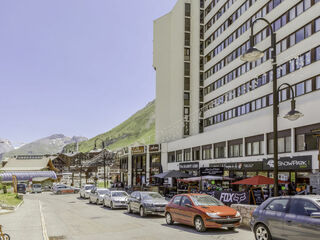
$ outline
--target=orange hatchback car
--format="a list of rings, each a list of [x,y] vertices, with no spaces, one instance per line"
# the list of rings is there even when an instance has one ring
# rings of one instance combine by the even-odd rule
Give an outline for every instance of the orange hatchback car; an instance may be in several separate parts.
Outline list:
[[[167,204],[165,214],[166,222],[170,225],[176,222],[188,225],[194,226],[197,231],[201,232],[206,231],[207,228],[220,228],[225,227],[230,230],[234,230],[235,228],[240,226],[241,217],[239,212],[234,209],[227,206],[217,199],[209,195],[205,194],[181,194],[173,197],[171,201]]]

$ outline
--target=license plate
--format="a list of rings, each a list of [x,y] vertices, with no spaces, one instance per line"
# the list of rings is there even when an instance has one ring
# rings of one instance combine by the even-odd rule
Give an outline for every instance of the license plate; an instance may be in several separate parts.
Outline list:
[[[234,227],[234,224],[224,224],[223,227]]]

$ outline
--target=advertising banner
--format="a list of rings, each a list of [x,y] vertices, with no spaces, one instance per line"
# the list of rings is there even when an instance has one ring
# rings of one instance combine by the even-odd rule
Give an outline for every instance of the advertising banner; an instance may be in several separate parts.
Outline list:
[[[249,192],[243,192],[225,191],[214,191],[212,192],[208,192],[206,193],[213,196],[216,198],[227,205],[236,204],[249,204]]]

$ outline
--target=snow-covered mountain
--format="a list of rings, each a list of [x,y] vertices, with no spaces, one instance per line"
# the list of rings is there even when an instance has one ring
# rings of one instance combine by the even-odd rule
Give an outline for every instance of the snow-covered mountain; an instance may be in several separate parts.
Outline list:
[[[56,153],[61,152],[64,146],[71,143],[79,142],[88,140],[86,137],[78,136],[69,137],[62,134],[55,134],[48,137],[43,138],[27,144],[23,145],[17,149],[10,151],[10,150],[4,155],[7,156],[19,155],[30,154],[36,155],[41,154],[52,154]]]
[[[0,137],[0,154],[8,152],[14,149],[14,147],[10,141],[6,139],[1,139]]]

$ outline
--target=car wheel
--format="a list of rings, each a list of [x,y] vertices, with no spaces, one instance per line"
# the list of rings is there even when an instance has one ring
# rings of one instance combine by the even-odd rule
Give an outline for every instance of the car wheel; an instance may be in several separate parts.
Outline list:
[[[92,202],[90,196],[89,198],[89,202],[91,205]]]
[[[1,240],[10,240],[10,236],[7,234],[3,234],[3,237],[0,237]]]
[[[99,205],[99,199],[97,199],[96,202],[97,205]]]
[[[235,229],[235,227],[228,227],[227,229],[231,231],[234,231]]]
[[[255,236],[256,240],[270,240],[272,239],[271,234],[269,230],[266,226],[262,224],[258,224],[255,228]]]
[[[194,221],[194,224],[195,228],[198,232],[202,232],[206,231],[206,228],[203,221],[201,217],[196,217]]]
[[[114,208],[112,200],[110,203],[110,207],[113,211]]]
[[[165,215],[166,221],[166,222],[168,225],[172,225],[174,222],[172,219],[172,218],[171,214],[167,212]]]
[[[145,217],[146,216],[144,207],[142,206],[141,205],[139,212],[141,217]]]
[[[129,202],[127,208],[127,213],[132,213],[132,210]]]

